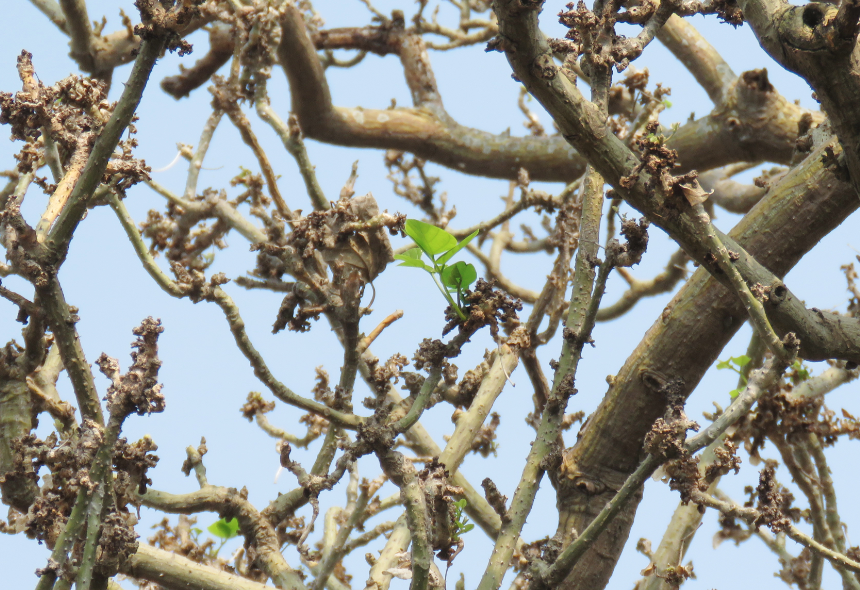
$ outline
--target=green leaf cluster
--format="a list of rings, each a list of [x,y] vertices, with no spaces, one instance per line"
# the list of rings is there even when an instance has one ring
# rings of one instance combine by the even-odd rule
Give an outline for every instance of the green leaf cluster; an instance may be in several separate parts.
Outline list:
[[[737,357],[731,357],[727,360],[718,362],[717,369],[728,369],[734,371],[739,375],[744,386],[748,383],[748,379],[742,370],[752,360],[746,355],[741,355]],[[738,388],[729,392],[732,399],[734,399],[742,392],[744,388]]]
[[[472,264],[460,261],[450,264],[452,257],[465,247],[479,233],[478,229],[458,243],[454,236],[445,230],[418,220],[410,219],[406,221],[404,231],[418,246],[394,257],[404,266],[420,268],[429,273],[445,298],[461,319],[465,321],[468,317],[461,308],[465,292],[477,278],[477,271]],[[432,264],[432,267],[424,262],[422,255],[426,256]]]
[[[452,541],[458,541],[461,534],[464,534],[470,531],[474,528],[474,524],[470,523],[468,517],[464,515],[464,510],[467,505],[467,499],[461,499],[454,503],[454,529],[452,537]]]

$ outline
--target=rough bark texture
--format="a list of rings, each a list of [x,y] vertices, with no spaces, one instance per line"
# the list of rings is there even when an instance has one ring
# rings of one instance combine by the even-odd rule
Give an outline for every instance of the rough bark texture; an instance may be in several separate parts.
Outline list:
[[[584,427],[576,444],[565,452],[566,463],[575,466],[575,471],[569,471],[558,493],[560,527],[582,529],[593,519],[638,464],[645,435],[653,423],[665,410],[665,400],[657,392],[661,383],[677,378],[683,379],[685,396],[690,394],[726,344],[747,319],[738,298],[703,270],[699,268],[673,299],[615,377],[615,383]],[[779,276],[784,276],[802,256],[860,205],[852,186],[840,180],[820,163],[823,149],[809,156],[816,159],[803,169],[796,169],[729,233],[763,264]],[[564,588],[603,588],[608,581],[629,532],[637,506],[631,504],[626,511],[577,565],[565,582]]]

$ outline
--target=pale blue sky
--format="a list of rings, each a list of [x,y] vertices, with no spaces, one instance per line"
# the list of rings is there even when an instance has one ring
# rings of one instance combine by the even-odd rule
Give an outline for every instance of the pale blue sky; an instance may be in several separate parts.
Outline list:
[[[60,277],[69,303],[80,307],[78,329],[90,363],[104,351],[128,367],[131,331],[146,315],[161,318],[166,329],[160,342],[166,413],[145,418],[130,417],[124,435],[133,440],[150,433],[159,446],[160,465],[150,474],[156,488],[175,493],[193,490],[197,482],[180,474],[185,447],[207,437],[209,452],[205,459],[211,484],[249,488],[250,499],[261,509],[279,493],[296,486],[289,473],[272,483],[278,463],[273,441],[238,415],[248,391],[260,391],[271,399],[236,348],[218,307],[172,299],[157,288],[140,266],[111,210],[103,208],[91,211],[76,235]],[[525,133],[516,103],[518,89],[503,55],[476,48],[430,55],[448,112],[463,124],[493,132]],[[280,380],[299,393],[309,393],[318,364],[336,376],[340,363],[339,346],[323,320],[308,334],[269,333],[280,301],[278,295],[226,286],[239,305],[253,341]],[[406,312],[373,346],[382,359],[398,351],[410,356],[423,337],[439,337],[444,303],[429,281],[410,270],[391,267],[376,281],[375,313],[363,322],[365,332],[397,308]],[[139,110],[139,154],[156,170],[173,160],[178,142],[196,145],[209,109],[205,88],[178,102],[160,92],[156,83],[177,71],[180,58],[170,55],[159,61]],[[13,0],[14,23],[0,37],[0,91],[19,90],[15,59],[22,49],[31,50],[38,77],[48,85],[77,69],[67,55],[67,39],[25,0]],[[619,322],[599,325],[595,331],[596,348],[585,352],[570,410],[592,411],[606,390],[605,375],[614,374],[669,299],[665,296],[645,301]],[[755,539],[738,549],[730,544],[710,548],[717,518],[709,513],[689,553],[699,578],[688,582],[685,589],[769,586],[779,565]],[[507,387],[496,406],[501,414],[499,458],[467,457],[463,469],[475,484],[489,475],[510,498],[517,483],[533,432],[521,419],[531,408],[531,394],[525,374],[520,369],[511,376],[517,387]],[[839,266],[855,260],[857,215],[826,238],[786,279],[793,292],[819,308],[844,309],[846,296]],[[326,195],[335,200],[354,160],[359,160],[358,194],[373,192],[383,209],[421,215],[393,193],[379,151],[343,149],[308,141],[308,148]],[[382,108],[394,98],[403,106],[410,100],[397,59],[368,56],[357,69],[329,71],[335,104]],[[767,66],[771,81],[783,95],[813,108],[808,85],[775,64],[759,49],[749,29],[717,24],[716,19],[693,19],[736,72]],[[678,499],[665,485],[649,481],[631,536],[609,589],[627,590],[648,562],[634,550],[637,539],[647,536],[656,546]],[[656,41],[634,66],[650,68],[653,81],[672,87],[672,108],[664,113],[664,124],[706,114],[712,108],[705,94],[669,53]],[[430,165],[459,214],[451,226],[462,228],[499,209],[508,183],[471,177]],[[248,150],[225,118],[216,134],[198,186],[225,188],[241,166],[258,169]],[[0,536],[0,564],[6,588],[28,588],[37,583],[33,571],[46,563],[47,549],[21,537]],[[251,114],[252,125],[269,152],[284,195],[292,208],[311,209],[294,164],[270,130]],[[465,537],[466,547],[448,575],[453,582],[465,571],[467,588],[475,587],[493,546],[476,529]],[[712,370],[691,398],[687,412],[697,420],[715,399],[726,405],[733,375]],[[528,541],[553,534],[557,525],[553,490],[546,481],[523,534]],[[369,13],[359,0],[316,0],[315,5],[331,27],[369,23]],[[534,289],[550,269],[550,259],[507,254],[502,261],[506,275]],[[217,253],[214,269],[236,278],[254,265],[245,239],[231,234],[229,250]],[[674,247],[656,228],[644,262],[633,272],[641,278],[660,272]],[[847,497],[852,484],[851,453],[858,443],[852,440],[829,452],[838,489]],[[163,209],[163,200],[144,186],[131,189],[126,205],[139,223],[151,208]],[[88,2],[91,19],[108,18],[107,32],[119,27],[118,7],[135,14],[132,0]],[[438,440],[452,429],[449,407],[439,405],[428,412],[423,422]],[[14,307],[0,299],[0,344],[21,335]],[[457,362],[462,376],[492,344],[486,333],[477,337]],[[276,69],[270,87],[274,108],[285,118],[290,104],[283,73]],[[276,425],[298,432],[299,412],[281,405],[269,416]],[[184,186],[185,166],[152,175],[160,183],[177,191]],[[37,219],[47,198],[32,188],[23,207],[28,220]],[[736,497],[758,474],[748,468],[723,486]],[[544,30],[560,36],[554,15],[564,2],[550,1],[543,11]],[[833,397],[856,413],[858,387],[855,383]],[[359,588],[367,571],[362,550],[348,564]],[[0,141],[0,167],[11,168],[18,145]],[[743,353],[750,332],[745,327],[721,357]],[[410,15],[415,6],[410,0],[374,2],[385,13],[398,6]],[[144,539],[161,515],[144,510],[138,532]],[[32,288],[11,276],[3,284],[30,297]],[[379,474],[374,458],[359,462],[363,477]],[[116,98],[129,67],[116,70],[112,98]],[[344,501],[342,488],[322,498],[323,507]],[[613,278],[605,300],[611,302],[622,292],[622,283]],[[843,501],[843,518],[851,527],[860,517]],[[558,343],[541,349],[543,363],[558,355]],[[738,218],[721,212],[718,225],[727,230]],[[205,51],[205,34],[197,33],[190,40]],[[203,513],[198,519],[203,528],[218,517]],[[71,400],[71,389],[63,375],[60,392]],[[296,451],[293,456],[302,461],[312,456],[312,452]],[[827,567],[825,587],[838,583]],[[299,565],[295,551],[285,553],[291,565]],[[97,386],[104,392],[107,380],[96,374]],[[362,385],[355,398],[366,396]],[[186,64],[200,56],[184,57]]]

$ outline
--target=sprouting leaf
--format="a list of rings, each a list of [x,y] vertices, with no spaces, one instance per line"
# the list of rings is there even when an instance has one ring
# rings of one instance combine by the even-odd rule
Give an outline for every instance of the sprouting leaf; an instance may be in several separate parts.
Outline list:
[[[667,99],[664,99],[662,102],[666,109],[673,107],[672,106],[672,102]]]
[[[735,363],[739,367],[743,367],[747,365],[752,359],[746,355],[741,355],[737,357],[731,357],[730,360]]]
[[[400,266],[423,268],[429,272],[432,272],[432,268],[430,267],[421,260],[422,250],[416,247],[408,250],[402,254],[394,256],[394,260],[400,260],[401,262]]]
[[[428,271],[428,272],[432,272],[432,268],[427,265],[422,261],[413,259],[400,259],[403,261],[398,266],[414,267],[421,268]]]
[[[405,224],[404,230],[428,256],[433,256],[447,252],[457,245],[457,241],[455,237],[446,231],[435,226],[418,220],[408,219]]]
[[[466,290],[477,278],[477,271],[473,265],[459,260],[456,264],[447,267],[442,271],[441,276],[442,283],[447,287],[458,290]]]
[[[727,360],[718,362],[716,366],[719,369],[728,369],[740,374],[740,380],[744,385],[748,382],[747,378],[741,370],[745,366],[751,362],[751,358],[746,355],[741,355],[737,357],[731,357]],[[734,399],[743,391],[743,388],[738,388],[729,392],[731,398]]]
[[[238,520],[234,518],[227,522],[223,517],[208,527],[208,531],[215,536],[226,540],[238,536],[239,525]]]
[[[475,528],[473,527],[476,525],[469,523],[471,524],[467,524],[463,527],[462,532],[465,533],[470,531]]]
[[[464,322],[469,316],[461,309],[463,290],[468,288],[477,278],[477,272],[473,265],[460,261],[452,265],[447,264],[455,254],[461,250],[478,234],[477,230],[458,243],[455,237],[447,231],[426,223],[411,219],[406,221],[404,228],[405,233],[414,239],[417,246],[393,258],[402,262],[400,266],[422,268],[433,276],[435,283],[451,307]],[[422,254],[427,255],[431,265],[426,264],[422,258]]]
[[[415,260],[421,259],[422,251],[419,247],[415,247],[405,251],[404,253],[395,256],[395,259],[398,260],[417,259]]]
[[[467,245],[472,239],[478,235],[479,231],[480,230],[476,230],[468,236],[458,243],[455,247],[450,250],[440,258],[437,262],[438,264],[443,265],[447,263],[453,256]]]

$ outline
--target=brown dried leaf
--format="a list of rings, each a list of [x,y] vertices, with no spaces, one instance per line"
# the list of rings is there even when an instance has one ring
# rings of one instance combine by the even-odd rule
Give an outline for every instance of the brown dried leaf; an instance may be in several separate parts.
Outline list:
[[[355,232],[322,251],[324,259],[328,262],[336,260],[353,267],[360,271],[365,280],[372,281],[381,273],[389,262],[393,261],[393,252],[387,234],[386,228],[382,226],[374,229]],[[367,222],[380,214],[375,198],[369,192],[368,194],[350,199],[347,206],[348,218],[355,219],[362,222]],[[340,234],[340,223],[338,217],[332,216],[327,219],[332,235],[336,236]]]
[[[714,191],[712,190],[708,192],[701,188],[699,181],[695,179],[686,184],[679,184],[678,186],[691,206],[694,206],[705,202],[707,199]]]

